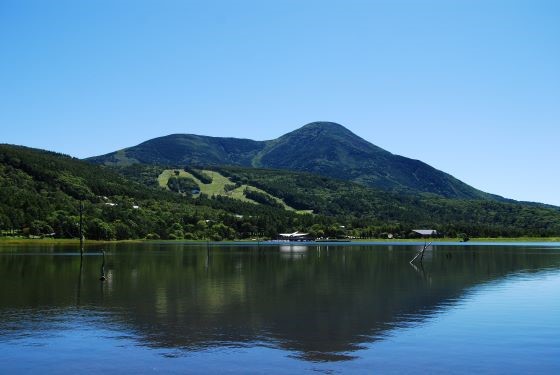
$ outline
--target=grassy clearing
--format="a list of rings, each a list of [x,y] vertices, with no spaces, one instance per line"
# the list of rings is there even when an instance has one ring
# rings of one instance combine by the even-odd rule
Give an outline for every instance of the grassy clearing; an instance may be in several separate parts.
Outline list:
[[[157,178],[159,186],[165,189],[169,190],[167,185],[169,178],[175,175],[174,170],[164,170]],[[179,172],[181,176],[181,171]],[[183,171],[182,171],[183,173],[185,172]]]
[[[194,180],[199,187],[201,193],[210,196],[224,196],[250,203],[260,204],[248,198],[244,194],[245,189],[262,193],[270,197],[280,204],[287,210],[299,213],[312,213],[312,211],[299,211],[287,205],[284,201],[277,197],[271,195],[265,191],[256,187],[248,185],[242,185],[233,190],[226,192],[226,186],[236,184],[228,178],[217,172],[208,170],[201,171],[212,178],[212,183],[208,184],[203,183],[193,175],[183,170],[177,169],[173,170],[164,170],[158,177],[158,183],[160,187],[168,189],[167,184],[170,177],[175,176],[178,171],[178,176],[188,177]]]

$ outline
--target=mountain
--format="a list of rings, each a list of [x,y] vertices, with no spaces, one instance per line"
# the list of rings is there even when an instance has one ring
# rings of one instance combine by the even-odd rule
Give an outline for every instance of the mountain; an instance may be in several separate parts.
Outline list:
[[[349,181],[386,190],[411,193],[431,193],[442,197],[474,199],[478,198],[499,200],[503,198],[480,191],[443,172],[436,169],[420,161],[393,154],[364,140],[341,125],[330,122],[315,122],[273,140],[265,141],[257,141],[245,139],[212,137],[187,134],[176,134],[149,140],[138,145],[108,154],[86,159],[93,163],[117,166],[139,163],[157,165],[183,166],[187,165],[256,167],[308,172]]]

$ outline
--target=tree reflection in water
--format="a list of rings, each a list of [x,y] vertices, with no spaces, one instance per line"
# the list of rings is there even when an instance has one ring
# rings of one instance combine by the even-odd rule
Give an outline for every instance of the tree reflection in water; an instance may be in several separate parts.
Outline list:
[[[349,360],[364,344],[383,339],[395,328],[419,324],[440,310],[454,304],[473,286],[521,272],[533,272],[560,266],[560,260],[553,249],[532,250],[518,247],[434,246],[419,265],[408,262],[417,250],[416,246],[329,246],[303,245],[267,247],[243,247],[175,245],[120,244],[108,249],[106,266],[108,281],[99,285],[99,257],[86,253],[81,262],[79,253],[57,248],[34,255],[4,252],[1,256],[0,312],[30,309],[53,309],[63,314],[67,309],[96,309],[107,313],[104,318],[107,324],[116,324],[135,334],[146,346],[191,351],[214,347],[241,347],[260,345],[288,350],[301,359],[319,362]]]

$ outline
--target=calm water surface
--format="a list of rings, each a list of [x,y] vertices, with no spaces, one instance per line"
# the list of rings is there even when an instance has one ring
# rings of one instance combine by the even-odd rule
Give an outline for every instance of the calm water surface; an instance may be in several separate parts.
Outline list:
[[[437,245],[427,252],[422,265],[412,266],[408,262],[419,248],[415,245],[289,246],[200,246],[176,244],[122,244],[102,247],[107,252],[105,269],[108,281],[99,282],[102,258],[97,247],[89,247],[82,261],[74,247],[0,246],[0,373],[128,373],[417,373],[560,373],[560,244],[469,246]]]

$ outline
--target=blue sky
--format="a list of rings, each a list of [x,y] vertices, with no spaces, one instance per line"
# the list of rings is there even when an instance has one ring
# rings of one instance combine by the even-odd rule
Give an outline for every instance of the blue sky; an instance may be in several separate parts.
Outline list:
[[[315,120],[337,121],[367,140],[394,153],[424,161],[480,189],[520,200],[531,200],[560,205],[560,146],[560,2],[535,0],[357,1],[272,0],[246,1],[124,1],[116,0],[46,1],[0,0],[0,142],[50,149],[80,157],[99,155],[171,133],[188,133],[270,140]]]

